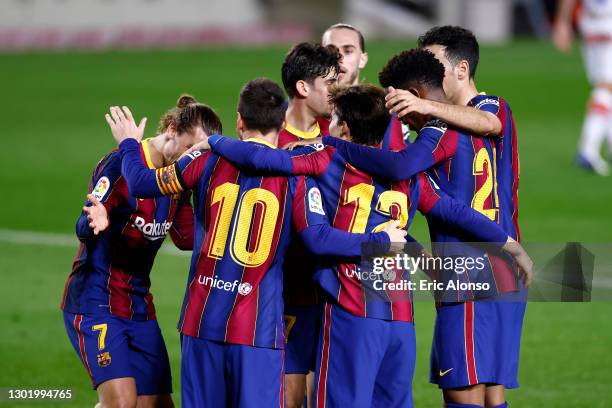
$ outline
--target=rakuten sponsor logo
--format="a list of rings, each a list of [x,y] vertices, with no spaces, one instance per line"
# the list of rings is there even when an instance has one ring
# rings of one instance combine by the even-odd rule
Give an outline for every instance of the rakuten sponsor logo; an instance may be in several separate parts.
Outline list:
[[[156,222],[154,219],[152,223],[148,223],[141,217],[137,217],[133,223],[134,227],[141,231],[145,237],[150,240],[154,240],[163,239],[168,233],[173,223],[165,221],[161,223]]]

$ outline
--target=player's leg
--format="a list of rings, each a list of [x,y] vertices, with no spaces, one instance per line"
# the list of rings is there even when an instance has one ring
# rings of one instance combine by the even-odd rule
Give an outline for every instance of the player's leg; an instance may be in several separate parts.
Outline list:
[[[137,398],[136,383],[133,377],[127,378],[120,378],[107,381],[99,385],[97,389],[99,398],[99,408],[133,408],[137,407]]]
[[[314,369],[314,361],[316,358],[316,341],[319,333],[321,309],[320,305],[293,307],[289,306],[285,308],[285,322],[287,331],[286,336],[287,340],[285,350],[285,400],[287,408],[302,407],[307,390],[307,376],[310,371]]]
[[[307,374],[285,374],[285,404],[286,408],[298,408],[303,406],[304,399],[306,395],[307,385]]]
[[[376,380],[372,407],[389,408],[397,407],[408,408],[413,407],[412,386],[416,357],[416,337],[413,323],[396,321],[394,322],[385,322],[390,329],[389,344],[379,369]]]
[[[474,319],[474,302],[467,302],[438,307],[432,344],[430,376],[430,382],[437,384],[442,389],[444,401],[448,407],[453,407],[453,404],[465,404],[479,406],[484,406],[485,398],[485,384],[479,384],[479,377],[477,369],[477,360],[475,344],[476,338]]]
[[[183,334],[181,352],[181,394],[182,406],[191,408],[210,407],[227,407],[227,386],[225,365],[226,361],[226,349],[225,344],[189,336]]]
[[[64,312],[64,320],[67,333],[76,352],[86,369],[92,381],[93,387],[98,392],[101,408],[112,407],[136,407],[137,394],[134,376],[129,360],[128,332],[120,321],[109,315],[101,316],[89,316]]]
[[[583,125],[579,147],[579,162],[582,166],[590,168],[600,175],[609,175],[609,166],[602,158],[600,152],[602,144],[608,132],[610,112],[612,112],[612,93],[606,85],[607,81],[606,78],[612,74],[606,72],[606,59],[612,58],[609,56],[611,45],[606,43],[587,43],[584,47],[585,64],[589,79],[594,87],[591,93]]]
[[[321,408],[342,407],[371,407],[376,377],[380,363],[385,353],[385,342],[387,330],[382,320],[356,317],[334,304],[325,304],[322,322],[321,335],[319,339],[315,379],[315,407]]]
[[[306,393],[307,391],[307,407],[305,408],[312,408],[314,407],[315,395],[315,375],[314,371],[312,371],[307,375],[306,380],[307,388]],[[315,368],[316,366],[316,354],[315,356]],[[315,355],[316,353],[316,348],[315,350]]]
[[[169,408],[174,406],[171,396],[172,390],[172,382],[168,355],[162,333],[156,320],[138,321],[124,320],[124,324],[129,328],[128,332],[130,337],[130,355],[129,360],[135,377],[138,399],[137,404],[138,408]]]
[[[495,385],[489,385],[486,387],[485,402],[485,406],[489,408],[505,408],[506,404],[505,393],[505,389],[504,385],[497,384]]]
[[[230,400],[226,407],[257,408],[284,407],[284,361],[283,350],[242,345],[226,344],[227,354],[228,375]]]

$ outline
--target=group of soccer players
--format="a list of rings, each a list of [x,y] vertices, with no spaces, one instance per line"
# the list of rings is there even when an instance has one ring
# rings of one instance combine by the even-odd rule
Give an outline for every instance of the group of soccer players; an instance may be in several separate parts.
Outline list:
[[[338,23],[324,32],[321,44],[301,43],[291,48],[282,65],[282,79],[288,101],[278,84],[262,77],[248,82],[240,92],[237,110],[237,139],[223,137],[221,122],[213,109],[184,95],[161,119],[157,137],[142,140],[146,119],[137,124],[128,108],[112,107],[105,117],[119,146],[97,164],[76,230],[81,244],[62,299],[66,330],[98,393],[101,407],[172,406],[170,369],[163,339],[156,321],[149,275],[156,254],[167,232],[180,249],[194,250],[178,327],[181,334],[181,399],[184,407],[261,407],[310,405],[320,407],[411,407],[416,348],[412,299],[409,289],[376,291],[357,274],[366,243],[388,252],[392,244],[414,241],[407,233],[417,209],[428,219],[434,255],[470,256],[486,255],[485,271],[455,275],[466,282],[488,282],[493,287],[485,293],[458,291],[438,299],[435,331],[432,344],[431,381],[442,389],[445,407],[506,407],[504,388],[516,388],[521,327],[525,310],[525,292],[531,278],[532,262],[518,242],[518,186],[519,170],[516,129],[508,103],[499,97],[479,94],[473,83],[479,56],[477,41],[470,32],[459,27],[435,27],[420,38],[418,47],[392,57],[378,76],[382,87],[360,84],[359,74],[368,62],[363,35],[354,27]],[[384,275],[392,283],[411,278],[408,271]],[[452,245],[467,242],[488,242],[487,251],[471,245]],[[419,133],[413,144],[406,137],[408,126]]]

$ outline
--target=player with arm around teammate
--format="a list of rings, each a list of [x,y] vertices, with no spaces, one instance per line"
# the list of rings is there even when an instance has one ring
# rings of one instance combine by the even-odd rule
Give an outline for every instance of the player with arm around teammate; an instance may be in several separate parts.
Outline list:
[[[178,248],[190,251],[193,245],[193,213],[188,194],[183,194],[155,199],[138,199],[133,195],[121,173],[121,160],[119,151],[115,150],[103,158],[97,165],[91,180],[87,203],[76,225],[77,236],[81,242],[71,273],[66,283],[61,305],[69,338],[98,392],[100,407],[167,407],[172,406],[170,366],[162,334],[156,320],[149,275],[157,252],[168,232]],[[136,149],[150,168],[160,168],[172,163],[187,149],[207,135],[222,131],[220,119],[210,107],[196,102],[191,96],[183,95],[174,107],[162,117],[157,136],[144,140]]]
[[[193,152],[171,166],[153,171],[146,168],[137,152],[137,141],[140,134],[128,110],[113,109],[107,119],[120,146],[123,163],[122,173],[137,196],[145,197],[166,195],[188,190],[193,190],[195,209],[195,248],[179,324],[182,340],[182,401],[188,407],[211,407],[224,406],[261,407],[284,406],[283,362],[284,330],[282,295],[282,263],[292,225],[296,228],[305,244],[314,253],[321,256],[340,255],[359,256],[361,244],[369,242],[389,244],[391,240],[403,242],[405,233],[391,223],[382,233],[352,234],[330,227],[316,182],[303,177],[285,177],[265,175],[260,172],[244,171],[211,152]],[[246,84],[239,97],[237,128],[240,137],[256,148],[275,148],[284,118],[284,97],[278,85],[268,79],[256,79]]]

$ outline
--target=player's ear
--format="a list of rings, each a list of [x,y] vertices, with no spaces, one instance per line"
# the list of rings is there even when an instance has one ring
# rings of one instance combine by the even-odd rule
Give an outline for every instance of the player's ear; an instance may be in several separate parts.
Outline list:
[[[360,57],[359,66],[359,70],[364,69],[367,64],[368,60],[368,53],[364,52],[363,52]]]
[[[174,139],[177,133],[176,128],[176,124],[173,120],[168,126],[166,131],[166,135],[168,139]]]
[[[341,135],[340,133],[341,139],[343,139],[348,141],[352,141],[352,137],[350,133],[350,130],[346,122],[342,122],[340,126],[341,130]]]
[[[298,95],[302,97],[307,97],[308,95],[309,90],[308,85],[305,80],[298,80],[295,85],[296,90]]]
[[[244,123],[240,113],[238,112],[237,111],[237,116],[236,127],[237,133],[240,137],[242,139],[241,135],[244,130]]]
[[[455,67],[456,75],[458,80],[462,80],[469,79],[469,69],[470,71],[469,62],[466,60],[461,60]]]

